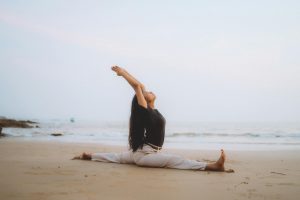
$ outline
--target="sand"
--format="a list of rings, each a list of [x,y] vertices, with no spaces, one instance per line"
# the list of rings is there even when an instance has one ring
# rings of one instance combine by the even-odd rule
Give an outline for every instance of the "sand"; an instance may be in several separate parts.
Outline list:
[[[43,200],[61,199],[66,200],[83,199],[103,199],[107,200],[114,199],[120,199],[124,200],[135,199],[141,200],[148,199],[203,199],[207,200],[218,199],[226,200],[255,199],[280,199],[284,200],[293,199],[300,199],[300,151],[227,151],[227,160],[226,167],[235,169],[235,173],[210,172],[203,171],[183,170],[139,167],[134,165],[119,164],[77,160],[69,159],[83,151],[96,152],[119,152],[127,149],[126,147],[108,146],[97,144],[88,144],[33,141],[13,138],[0,138],[0,200],[18,199]],[[170,149],[164,151],[181,154],[189,158],[214,160],[218,157],[219,151],[189,150],[175,150]]]

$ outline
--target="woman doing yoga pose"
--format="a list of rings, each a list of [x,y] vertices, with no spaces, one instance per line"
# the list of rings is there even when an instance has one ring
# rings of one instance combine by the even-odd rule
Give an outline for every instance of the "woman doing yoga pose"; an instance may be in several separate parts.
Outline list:
[[[129,141],[130,151],[119,153],[83,153],[79,156],[74,157],[74,159],[91,160],[95,161],[108,162],[127,164],[135,164],[139,166],[181,169],[207,170],[214,171],[224,171],[225,154],[223,150],[221,150],[221,154],[217,162],[211,163],[202,162],[195,160],[191,160],[177,155],[160,152],[164,143],[165,131],[165,119],[161,113],[155,108],[155,101],[156,97],[154,93],[149,91],[146,91],[144,85],[142,84],[124,69],[117,66],[113,66],[112,69],[118,76],[122,76],[131,86],[134,90],[135,94],[132,101],[129,128]]]

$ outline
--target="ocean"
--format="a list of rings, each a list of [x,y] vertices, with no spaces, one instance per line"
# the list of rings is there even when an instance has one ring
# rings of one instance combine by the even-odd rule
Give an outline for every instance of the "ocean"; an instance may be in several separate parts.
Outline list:
[[[294,122],[167,122],[164,148],[204,149],[210,150],[223,148],[229,150],[287,150],[300,149],[300,123]],[[14,128],[4,128],[3,131],[9,137],[21,138],[25,140],[42,140],[63,142],[84,143],[93,143],[128,146],[128,122],[114,122],[78,121],[72,122],[68,120],[40,120],[37,128],[30,128],[26,129]],[[62,136],[52,136],[51,133],[62,133]]]

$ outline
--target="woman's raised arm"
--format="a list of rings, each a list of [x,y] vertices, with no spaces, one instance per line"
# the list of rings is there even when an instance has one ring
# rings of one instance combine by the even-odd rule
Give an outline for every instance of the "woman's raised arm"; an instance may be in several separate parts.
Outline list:
[[[118,76],[122,76],[132,87],[135,91],[137,97],[138,103],[142,106],[147,108],[147,103],[143,95],[143,91],[145,91],[145,88],[143,84],[141,83],[130,74],[124,69],[118,66],[112,66],[112,68],[111,69],[116,72]]]

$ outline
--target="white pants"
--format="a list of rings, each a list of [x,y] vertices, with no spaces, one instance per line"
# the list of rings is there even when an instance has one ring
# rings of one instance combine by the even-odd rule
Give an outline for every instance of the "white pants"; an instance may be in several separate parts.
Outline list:
[[[108,162],[120,163],[125,164],[135,164],[139,166],[152,167],[170,168],[179,169],[192,169],[205,170],[207,163],[194,160],[186,159],[182,157],[177,155],[158,152],[152,148],[148,145],[144,145],[142,149],[139,149],[135,152],[130,151],[119,153],[93,153],[91,156],[93,161]]]

